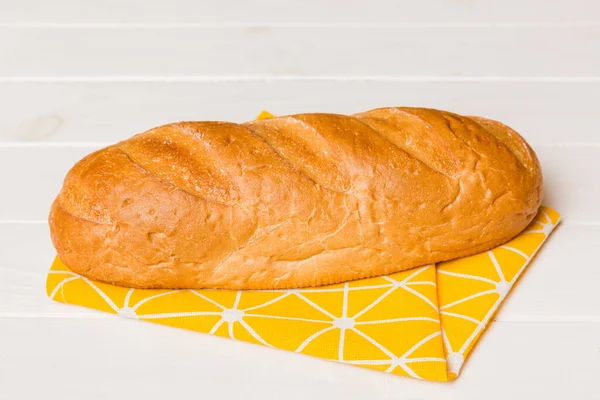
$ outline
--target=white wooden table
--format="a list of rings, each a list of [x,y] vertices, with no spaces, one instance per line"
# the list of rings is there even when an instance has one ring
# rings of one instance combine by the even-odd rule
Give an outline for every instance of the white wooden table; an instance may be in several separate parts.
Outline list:
[[[322,398],[486,399],[535,398],[600,399],[600,125],[600,3],[596,0],[368,0],[237,1],[137,0],[83,2],[75,0],[0,0],[0,399],[215,398],[305,399]],[[522,133],[538,152],[547,182],[545,203],[561,211],[564,219],[498,315],[457,381],[448,385],[422,382],[184,331],[135,322],[49,301],[44,292],[45,275],[54,254],[46,223],[49,206],[71,164],[93,150],[154,126],[177,120],[225,119],[235,121],[251,120],[262,108],[278,114],[308,111],[355,112],[388,105],[414,105],[434,107],[502,120]]]

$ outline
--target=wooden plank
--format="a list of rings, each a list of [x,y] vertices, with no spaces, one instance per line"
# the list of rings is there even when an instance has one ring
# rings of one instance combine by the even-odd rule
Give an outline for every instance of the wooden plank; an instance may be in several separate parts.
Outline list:
[[[591,261],[597,259],[600,248],[600,225],[582,225],[569,222],[568,217],[555,230],[528,268],[496,316],[497,321],[600,321],[600,299],[595,282],[600,282],[600,269]]]
[[[59,191],[64,177],[73,164],[98,147],[62,147],[0,147],[0,182],[3,182],[3,193],[9,194],[1,197],[0,220],[46,220],[51,203]],[[536,151],[542,164],[545,178],[545,203],[561,211],[566,219],[573,221],[600,223],[600,209],[596,201],[600,196],[600,185],[593,184],[593,178],[600,173],[600,146],[578,147],[556,147],[537,146]]]
[[[59,0],[51,2],[41,2],[34,0],[4,0],[1,7],[0,23],[171,23],[228,22],[253,23],[257,22],[280,23],[351,23],[355,22],[380,23],[432,23],[463,22],[467,23],[528,22],[596,22],[600,21],[598,3],[593,0],[505,0],[500,3],[486,0],[455,1],[433,0],[421,1],[399,0],[373,0],[367,4],[357,0],[349,0],[342,2],[338,0],[305,0],[301,2],[282,2],[275,0],[257,0],[250,2],[238,1],[235,5],[217,0],[194,1],[190,0],[174,0],[167,3],[159,0],[147,0],[142,4],[134,0],[110,1],[85,5],[75,0]]]
[[[251,119],[263,108],[279,115],[306,112],[354,113],[373,108],[395,105],[420,106],[445,109],[464,114],[485,116],[502,121],[520,132],[534,147],[539,144],[576,143],[600,143],[600,138],[591,126],[600,126],[600,113],[596,112],[600,100],[600,82],[462,82],[330,81],[310,80],[273,82],[261,81],[165,83],[127,82],[0,83],[0,108],[3,112],[0,122],[0,142],[100,142],[113,143],[155,126],[182,120],[226,120],[240,122]]]
[[[45,292],[45,281],[47,272],[55,254],[54,248],[51,243],[47,224],[8,224],[0,223],[0,243],[2,243],[2,262],[0,262],[0,316],[42,316],[55,317],[60,316],[69,317],[83,314],[86,318],[93,318],[102,315],[75,307],[64,307],[48,299]]]
[[[111,28],[107,29],[83,27],[47,28],[0,27],[0,77],[139,77],[150,76],[171,77],[194,76],[348,76],[371,77],[375,76],[498,77],[597,77],[600,69],[600,26],[555,27],[539,26],[534,27],[384,27],[346,28],[316,27],[230,27]]]
[[[591,261],[598,257],[600,238],[600,226],[572,224],[567,220],[556,230],[535,259],[495,319],[502,321],[600,321],[600,297],[597,293],[597,284],[600,280],[600,269]],[[6,224],[0,224],[0,243],[3,243],[2,258],[0,262],[0,316],[32,317],[67,317],[80,316],[92,318],[103,317],[99,314],[77,307],[65,307],[49,300],[44,289],[46,275],[55,253],[51,243],[46,224]]]
[[[600,207],[598,207],[598,198],[600,198],[600,188],[595,177],[600,173],[600,147],[584,147],[538,146],[536,152],[542,166],[544,181],[544,203],[554,207],[561,212],[565,220],[582,223],[600,223]]]
[[[42,149],[22,148],[17,149],[9,148],[0,148],[0,180],[3,184],[0,212],[0,220],[46,220],[53,200],[61,188],[63,179],[70,168],[81,158],[92,151],[92,148],[63,148]]]
[[[58,396],[62,399],[144,398],[149,399],[184,398],[193,392],[209,398],[279,399],[289,398],[292,392],[295,399],[333,398],[355,399],[396,397],[431,400],[452,398],[479,399],[484,391],[486,399],[506,399],[535,394],[541,398],[588,398],[596,392],[600,363],[598,348],[600,323],[495,323],[484,336],[465,368],[462,376],[452,384],[433,384],[280,351],[200,334],[113,317],[101,320],[59,319],[0,319],[4,341],[0,341],[2,392],[7,398],[37,398]]]

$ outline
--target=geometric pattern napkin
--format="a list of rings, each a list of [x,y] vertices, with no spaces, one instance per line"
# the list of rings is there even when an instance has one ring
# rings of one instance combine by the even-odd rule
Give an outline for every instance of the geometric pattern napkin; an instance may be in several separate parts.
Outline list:
[[[47,294],[55,301],[78,305],[122,316],[239,340],[404,376],[435,381],[448,381],[456,378],[469,354],[510,290],[560,219],[560,215],[549,207],[541,207],[535,219],[526,230],[509,242],[492,250],[472,256],[379,277],[314,288],[285,290],[241,291],[217,290],[163,290],[131,289],[94,281],[71,272],[57,256],[47,277]]]

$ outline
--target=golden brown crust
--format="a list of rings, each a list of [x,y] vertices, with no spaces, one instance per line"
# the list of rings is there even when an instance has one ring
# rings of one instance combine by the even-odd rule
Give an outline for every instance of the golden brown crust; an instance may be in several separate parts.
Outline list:
[[[517,133],[497,122],[477,117],[466,117],[437,110],[414,108],[384,108],[349,116],[330,114],[303,114],[238,124],[219,122],[185,122],[161,126],[87,156],[73,167],[52,207],[49,220],[53,242],[63,262],[74,271],[92,279],[135,288],[197,288],[266,289],[317,286],[390,273],[484,251],[510,240],[530,223],[542,200],[542,174],[535,153]]]

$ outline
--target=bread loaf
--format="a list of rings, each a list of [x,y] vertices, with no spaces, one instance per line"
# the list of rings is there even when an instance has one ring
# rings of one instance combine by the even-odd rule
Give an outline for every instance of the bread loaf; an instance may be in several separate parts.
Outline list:
[[[174,288],[276,289],[316,286],[381,275],[481,252],[510,240],[527,226],[535,215],[542,198],[542,174],[535,153],[517,133],[501,123],[478,117],[466,117],[442,111],[417,108],[383,108],[349,116],[332,114],[301,114],[239,124],[224,122],[182,122],[158,127],[86,156],[71,169],[51,210],[49,221],[52,239],[62,261],[75,272],[92,279],[135,288]]]

